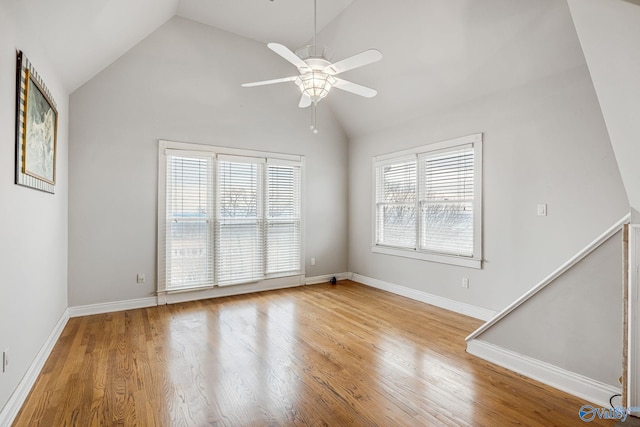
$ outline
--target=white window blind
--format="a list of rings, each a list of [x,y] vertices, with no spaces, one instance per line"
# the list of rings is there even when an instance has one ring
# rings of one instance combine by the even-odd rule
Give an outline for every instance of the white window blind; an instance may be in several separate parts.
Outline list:
[[[252,152],[242,155],[246,150],[229,149],[226,154],[214,151],[212,147],[199,150],[192,144],[163,142],[170,146],[160,151],[158,250],[158,287],[160,291],[178,291],[257,282],[278,277],[295,276],[303,273],[302,221],[303,161],[300,156],[276,155],[273,159],[260,152]],[[175,145],[186,149],[176,149],[171,145]]]
[[[217,284],[224,285],[262,280],[264,276],[263,206],[262,193],[263,162],[219,160],[217,167],[218,187],[216,252],[218,256],[217,271]]]
[[[212,220],[213,203],[212,195],[213,159],[209,157],[167,155],[166,169],[166,203],[165,260],[166,266],[165,273],[166,289],[171,290],[209,286],[213,285]]]
[[[268,164],[267,169],[266,245],[266,273],[271,275],[297,271],[300,269],[301,239],[301,171],[299,166]]]
[[[373,251],[376,252],[472,267],[481,268],[481,223],[482,135],[478,134],[381,156],[374,159],[375,178]]]
[[[474,223],[473,219],[474,189],[474,153],[472,145],[431,153],[422,154],[419,158],[420,170],[420,208],[421,222],[420,249],[462,256],[473,256]]]
[[[377,187],[376,192],[376,220],[377,226],[376,243],[383,245],[410,248],[414,248],[416,244],[416,192],[417,188],[416,175],[416,158],[393,163],[380,165],[376,172]]]

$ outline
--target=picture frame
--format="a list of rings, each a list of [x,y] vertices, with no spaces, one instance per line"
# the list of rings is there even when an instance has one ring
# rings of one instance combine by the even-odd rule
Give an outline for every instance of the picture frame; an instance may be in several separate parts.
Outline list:
[[[16,172],[15,183],[21,185],[54,194],[56,180],[56,163],[58,114],[55,102],[48,89],[23,52],[17,51],[16,128]]]

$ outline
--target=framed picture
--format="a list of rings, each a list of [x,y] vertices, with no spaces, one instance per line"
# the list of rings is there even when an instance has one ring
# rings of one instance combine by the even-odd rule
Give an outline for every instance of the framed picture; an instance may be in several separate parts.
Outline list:
[[[57,123],[58,115],[55,103],[45,85],[23,52],[17,52],[17,85],[16,108],[16,184],[22,185],[43,191],[53,193],[56,180],[56,163]]]

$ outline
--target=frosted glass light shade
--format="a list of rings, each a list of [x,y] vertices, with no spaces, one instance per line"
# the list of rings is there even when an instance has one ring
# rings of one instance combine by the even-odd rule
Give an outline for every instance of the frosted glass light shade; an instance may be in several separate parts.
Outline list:
[[[309,97],[316,104],[323,98],[327,96],[332,87],[335,83],[335,78],[328,74],[320,71],[311,71],[301,75],[295,82],[299,87],[302,93]]]

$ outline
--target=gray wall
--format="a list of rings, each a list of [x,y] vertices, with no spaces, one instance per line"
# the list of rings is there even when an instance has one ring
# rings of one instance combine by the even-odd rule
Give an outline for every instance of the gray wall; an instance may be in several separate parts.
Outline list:
[[[622,255],[622,235],[620,231],[588,256],[533,297],[477,338],[498,346],[557,366],[619,388],[618,378],[622,375],[623,298]]]
[[[309,111],[296,108],[297,90],[292,84],[248,89],[238,87],[243,82],[289,75],[296,71],[261,44],[176,17],[79,89],[68,100],[61,83],[38,39],[39,30],[30,23],[28,6],[13,2],[0,3],[0,122],[0,131],[0,201],[0,267],[4,297],[0,303],[0,350],[10,349],[12,364],[0,383],[0,404],[2,408],[67,306],[133,299],[154,295],[156,262],[157,139],[164,139],[302,154],[307,157],[307,258],[316,257],[317,266],[306,266],[308,276],[351,271],[497,311],[520,296],[626,213],[629,207],[587,67],[584,62],[555,73],[533,76],[525,83],[472,97],[437,111],[421,96],[414,96],[410,114],[393,115],[394,103],[386,103],[394,125],[348,140],[324,104],[319,107],[320,134],[314,137],[308,130]],[[484,229],[485,269],[474,270],[371,253],[371,156],[477,132],[485,132]],[[54,196],[14,185],[14,49],[24,49],[54,94],[59,112],[57,183]],[[515,38],[509,45],[510,56],[501,63],[506,74],[551,48],[540,41],[534,49]],[[581,56],[580,46],[573,30],[556,37],[539,37],[565,49],[557,58]],[[549,217],[536,217],[537,203],[549,203]],[[472,77],[463,88],[482,87],[488,81]],[[147,284],[135,284],[136,272],[146,272]],[[463,275],[472,279],[468,291],[459,286]],[[570,16],[560,14],[556,20],[572,27]],[[345,55],[358,50],[336,42]],[[384,38],[386,33],[371,25],[373,32]],[[394,57],[392,48],[385,50],[385,58]],[[362,109],[350,115],[370,116]],[[346,25],[343,30],[353,34],[353,27]],[[546,31],[542,24],[531,31]]]
[[[0,373],[0,409],[2,409],[67,307],[67,203],[68,97],[37,36],[38,29],[31,24],[27,11],[28,7],[21,2],[0,2],[0,268],[2,297],[0,301],[0,350],[9,350],[10,364],[7,373]],[[43,79],[56,102],[58,111],[57,160],[55,195],[14,185],[15,133],[15,101],[16,49],[23,50]]]
[[[347,267],[347,179],[347,138],[324,105],[318,107],[319,134],[315,136],[309,131],[310,110],[297,108],[299,90],[292,84],[254,88],[241,88],[240,83],[293,75],[297,70],[261,44],[182,18],[175,17],[71,95],[69,218],[69,306],[125,300],[155,295],[158,139],[306,155],[307,186],[306,258],[316,257],[316,266],[306,265],[307,276],[345,272]],[[147,284],[136,284],[136,272],[146,272]]]
[[[640,156],[640,122],[638,118],[640,114],[640,60],[638,60],[638,46],[637,42],[640,38],[640,3],[636,1],[604,0],[568,0],[574,22],[603,113],[612,144],[631,205],[635,210],[632,220],[639,223],[640,217],[635,214],[640,207],[640,171],[637,161]]]
[[[512,302],[577,253],[629,211],[627,199],[586,65],[582,66],[434,114],[416,112],[415,116],[404,123],[386,130],[351,139],[349,155],[349,267],[350,271],[485,308],[499,310]],[[484,131],[484,269],[477,270],[371,253],[372,213],[371,186],[371,158],[376,155]],[[548,203],[548,217],[538,217],[535,206],[540,203]],[[462,289],[462,276],[470,277],[470,289]]]

